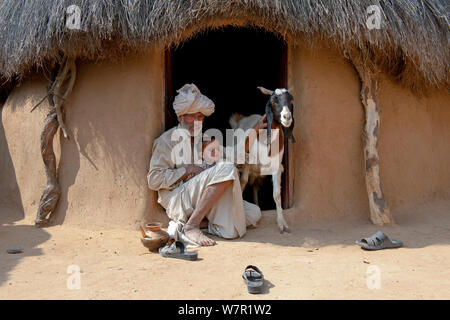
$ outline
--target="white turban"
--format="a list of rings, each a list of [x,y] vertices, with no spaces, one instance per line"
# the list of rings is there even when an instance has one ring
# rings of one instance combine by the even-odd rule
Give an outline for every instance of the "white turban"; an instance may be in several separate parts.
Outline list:
[[[215,108],[214,102],[201,93],[199,89],[193,84],[185,84],[181,89],[177,90],[178,94],[175,98],[173,105],[173,107],[177,115],[178,116],[200,112],[206,116],[210,116],[214,112]]]

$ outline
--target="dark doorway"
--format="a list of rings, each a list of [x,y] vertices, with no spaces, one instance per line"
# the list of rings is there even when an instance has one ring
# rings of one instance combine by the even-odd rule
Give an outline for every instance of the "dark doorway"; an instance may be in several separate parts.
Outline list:
[[[214,101],[216,107],[213,115],[207,118],[204,124],[204,130],[211,128],[216,128],[222,131],[225,138],[225,130],[230,127],[228,121],[232,113],[237,112],[244,115],[263,114],[268,97],[262,94],[256,87],[261,86],[271,90],[286,87],[287,77],[287,51],[285,42],[273,34],[260,29],[227,27],[216,31],[210,31],[197,36],[177,47],[166,50],[166,130],[174,127],[178,122],[172,107],[173,100],[177,90],[187,83],[194,83],[200,90],[204,94]],[[262,210],[276,209],[272,194],[272,186],[271,177],[267,177],[259,193],[260,206]],[[246,188],[243,198],[253,203],[251,188]],[[285,169],[284,180],[289,170],[286,166],[285,160]],[[283,182],[282,189],[286,189],[288,184]],[[283,198],[288,194],[287,190],[283,190]]]

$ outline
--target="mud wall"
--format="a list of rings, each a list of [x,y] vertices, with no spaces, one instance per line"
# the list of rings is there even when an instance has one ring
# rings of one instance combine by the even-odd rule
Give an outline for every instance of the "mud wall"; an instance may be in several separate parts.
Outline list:
[[[304,220],[317,219],[339,219],[346,217],[369,219],[369,205],[365,191],[364,168],[364,158],[362,146],[362,133],[364,121],[364,112],[359,98],[360,86],[357,74],[350,63],[331,48],[322,45],[309,49],[299,46],[289,48],[289,86],[294,87],[296,125],[295,134],[299,142],[291,146],[295,154],[294,193],[296,218]],[[396,213],[402,213],[412,206],[436,199],[449,197],[450,193],[450,97],[444,90],[432,90],[424,97],[419,97],[382,76],[380,90],[381,120],[379,146],[381,178],[387,200],[394,217]]]
[[[76,85],[66,105],[66,124],[71,140],[64,140],[59,133],[55,137],[55,149],[57,154],[62,195],[55,213],[53,223],[87,228],[100,226],[134,228],[139,224],[160,217],[162,212],[156,204],[156,195],[147,188],[146,178],[153,140],[162,132],[164,117],[164,59],[162,50],[155,48],[143,55],[134,56],[119,62],[107,62],[96,64],[79,64]],[[11,160],[1,183],[2,197],[14,196],[20,200],[26,221],[33,222],[37,211],[41,194],[45,186],[45,173],[40,151],[40,134],[48,105],[44,105],[32,113],[28,112],[45,94],[45,79],[31,79],[13,91],[4,106],[2,113],[2,122]]]

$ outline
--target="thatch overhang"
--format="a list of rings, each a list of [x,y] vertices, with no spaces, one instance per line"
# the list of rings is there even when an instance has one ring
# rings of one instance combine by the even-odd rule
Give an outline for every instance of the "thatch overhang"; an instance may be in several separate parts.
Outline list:
[[[289,41],[311,44],[327,39],[340,49],[344,55],[356,50],[375,59],[382,71],[394,77],[403,84],[414,87],[428,86],[439,87],[448,87],[450,81],[449,20],[449,7],[446,0],[393,0],[389,1],[367,0],[164,0],[2,0],[0,6],[0,76],[7,80],[22,78],[29,72],[45,66],[66,56],[92,60],[118,58],[129,52],[139,52],[154,44],[168,46],[179,43],[201,31],[226,25],[260,27],[277,34]],[[66,28],[67,7],[77,5],[80,9],[81,30]],[[368,17],[367,8],[372,5],[378,5],[382,14],[380,29],[368,29],[366,23]]]

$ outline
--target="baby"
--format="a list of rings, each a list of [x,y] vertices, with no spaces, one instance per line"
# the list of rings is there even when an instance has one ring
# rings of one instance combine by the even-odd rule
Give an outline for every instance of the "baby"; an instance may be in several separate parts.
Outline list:
[[[209,141],[207,141],[203,142],[202,147],[202,154],[203,162],[201,166],[202,168],[207,169],[211,167],[223,158],[222,148],[223,148],[216,139],[213,138]]]

